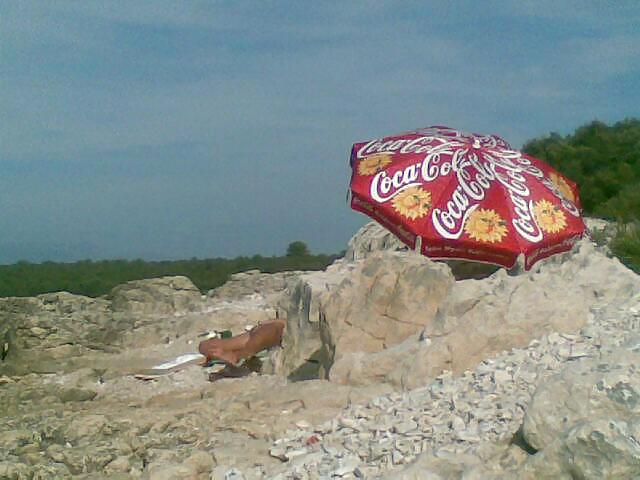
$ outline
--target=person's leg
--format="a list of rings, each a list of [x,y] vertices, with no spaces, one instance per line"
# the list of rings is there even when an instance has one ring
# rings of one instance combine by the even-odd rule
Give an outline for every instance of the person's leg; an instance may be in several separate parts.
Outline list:
[[[230,351],[243,348],[249,339],[249,332],[244,333],[230,338],[218,339],[220,338],[213,338],[202,341],[199,345],[199,352],[204,355],[205,355],[209,361],[213,356],[213,351],[226,350]]]
[[[225,344],[220,348],[212,348],[211,351],[212,356],[235,366],[240,360],[250,357],[263,350],[280,344],[286,321],[278,319],[260,324],[248,333],[248,340],[238,348],[228,349]]]

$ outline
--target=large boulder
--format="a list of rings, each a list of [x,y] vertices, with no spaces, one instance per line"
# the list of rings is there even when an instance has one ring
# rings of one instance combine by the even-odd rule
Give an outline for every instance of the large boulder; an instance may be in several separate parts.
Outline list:
[[[640,359],[640,354],[626,349],[618,349],[600,358],[578,360],[567,366],[557,375],[538,387],[526,412],[523,428],[524,436],[528,443],[536,449],[543,449],[569,428],[584,420],[597,417],[614,418],[627,421],[636,416],[640,418],[640,371],[636,370]]]
[[[405,388],[413,388],[432,379],[444,370],[449,370],[458,375],[484,359],[515,347],[524,347],[533,339],[552,332],[576,332],[586,323],[588,316],[588,304],[579,288],[568,285],[552,276],[540,278],[526,276],[512,277],[500,271],[484,281],[468,280],[456,282],[441,303],[434,319],[426,325],[421,334],[410,336],[402,343],[373,355],[354,353],[346,354],[341,363],[333,366],[330,379],[340,383],[365,384],[376,381],[386,381]],[[575,300],[569,305],[565,300],[568,295]]]
[[[512,348],[526,346],[532,339],[554,331],[575,332],[584,325],[588,317],[589,297],[593,298],[591,292],[586,297],[581,286],[574,286],[555,273],[536,275],[509,276],[502,270],[483,280],[463,280],[455,282],[439,306],[436,318],[425,326],[421,335],[409,336],[400,344],[371,355],[360,352],[352,352],[344,356],[341,362],[332,366],[330,379],[339,383],[367,384],[371,382],[386,381],[405,388],[412,388],[433,378],[444,370],[452,370],[457,375],[487,357]],[[564,300],[568,297],[574,299],[570,305]]]
[[[345,378],[337,373],[349,368],[354,355],[379,352],[395,345],[431,326],[439,309],[454,285],[454,279],[448,267],[413,253],[379,252],[366,258],[337,285],[323,303],[322,308],[321,337],[331,363],[331,379],[340,383],[348,383]]]
[[[111,307],[114,312],[121,312],[133,314],[170,314],[191,311],[202,304],[202,294],[189,278],[182,276],[168,276],[158,278],[130,281],[113,288],[107,297],[111,302]]]
[[[184,322],[180,325],[160,318],[199,309],[202,304],[201,294],[187,277],[164,277],[166,278],[135,281],[115,287],[109,296],[94,298],[63,292],[46,293],[33,297],[14,297],[0,298],[0,373],[21,374],[33,372],[46,373],[70,370],[80,366],[88,353],[116,353],[125,343],[132,347],[170,337],[194,322]],[[151,323],[151,328],[142,328]],[[155,336],[148,333],[158,331]]]
[[[377,252],[384,251],[409,251],[408,247],[393,234],[377,222],[370,222],[362,226],[350,240],[344,258],[345,261],[354,261],[361,260]],[[495,272],[499,267],[493,265],[463,260],[458,260],[449,259],[440,261],[448,265],[456,279],[479,278],[484,278]]]
[[[326,372],[330,366],[329,360],[320,335],[320,322],[322,315],[322,306],[327,298],[340,282],[356,268],[356,264],[347,262],[338,261],[324,271],[308,272],[301,275],[284,291],[276,304],[276,310],[280,316],[287,319],[287,325],[283,335],[282,348],[274,351],[269,362],[262,371],[287,376],[294,380],[302,380],[314,378],[326,378]]]
[[[526,411],[523,429],[524,439],[534,448],[540,451],[528,460],[521,470],[522,478],[640,478],[640,445],[637,440],[640,436],[640,372],[636,369],[640,359],[640,354],[628,349],[618,348],[598,358],[583,359],[565,367],[560,373],[538,387]]]
[[[360,385],[383,382],[404,388],[412,388],[425,383],[445,370],[461,373],[484,359],[513,348],[524,347],[534,339],[553,332],[576,333],[586,324],[592,308],[617,298],[628,298],[638,290],[637,277],[616,260],[609,258],[585,239],[574,251],[538,263],[532,271],[514,276],[501,269],[486,278],[454,281],[446,265],[408,252],[376,252],[356,262],[337,262],[329,270],[306,275],[301,286],[289,291],[290,307],[288,324],[284,350],[276,360],[276,371],[288,374],[305,359],[314,358],[320,364],[319,375],[338,383]]]
[[[108,301],[64,292],[57,292],[38,295],[37,297],[12,297],[0,298],[0,340],[2,348],[2,354],[0,358],[0,372],[17,374],[29,372],[54,372],[65,365],[70,358],[79,357],[91,350],[112,351],[130,325],[125,319],[114,321],[111,317]]]
[[[593,479],[625,479],[640,478],[640,447],[636,439],[640,436],[640,420],[637,416],[626,421],[615,418],[596,417],[581,421],[565,431],[542,451],[529,458],[518,471],[517,478],[528,480],[535,480],[541,478],[548,478],[572,480],[576,478]]]
[[[383,251],[405,251],[409,248],[389,231],[376,222],[369,222],[359,229],[353,237],[349,240],[347,249],[344,258],[347,261],[354,261],[363,259],[376,252]]]
[[[415,253],[378,252],[358,262],[338,261],[323,272],[308,273],[300,277],[298,283],[289,288],[279,303],[279,309],[287,319],[282,349],[272,356],[273,371],[297,379],[317,377],[327,378],[329,370],[339,365],[341,359],[356,352],[373,353],[400,343],[409,336],[417,334],[434,318],[439,305],[445,298],[454,281],[447,266],[435,263]]]
[[[248,271],[236,273],[231,275],[229,280],[221,286],[211,290],[207,294],[208,299],[230,302],[252,296],[267,298],[280,294],[288,287],[296,283],[298,279],[303,272],[297,271],[290,271],[274,273],[263,273],[258,270],[250,270]]]

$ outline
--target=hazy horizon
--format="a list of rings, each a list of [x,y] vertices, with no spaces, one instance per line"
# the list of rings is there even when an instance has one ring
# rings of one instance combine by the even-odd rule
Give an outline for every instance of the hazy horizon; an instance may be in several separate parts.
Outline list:
[[[0,164],[0,263],[118,259],[166,260],[284,254],[290,241],[303,240],[313,253],[338,253],[367,218],[350,210],[345,198],[349,179],[349,153],[352,143],[429,125],[445,125],[469,131],[499,134],[517,148],[530,139],[555,132],[565,135],[593,119],[610,123],[640,115],[640,3],[622,1],[606,6],[599,2],[492,2],[488,4],[469,1],[428,5],[422,2],[323,3],[203,2],[38,2],[27,0],[2,3],[0,10],[1,93]]]

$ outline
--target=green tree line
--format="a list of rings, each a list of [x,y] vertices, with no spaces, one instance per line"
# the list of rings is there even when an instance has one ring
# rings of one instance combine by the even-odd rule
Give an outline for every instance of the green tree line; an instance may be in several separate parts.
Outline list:
[[[618,231],[611,245],[612,252],[624,263],[635,271],[640,273],[640,119],[631,118],[609,126],[597,120],[580,127],[572,134],[564,137],[556,133],[529,141],[523,147],[523,151],[533,156],[544,160],[578,184],[581,201],[585,214],[618,222]]]
[[[95,297],[106,294],[114,287],[127,281],[166,276],[183,275],[189,277],[203,293],[226,282],[233,273],[254,269],[267,273],[295,270],[322,270],[336,259],[338,255],[310,254],[305,243],[300,241],[290,244],[286,256],[275,256],[267,257],[256,255],[249,257],[196,259],[168,261],[122,260],[124,259],[95,261],[87,260],[70,263],[61,263],[48,261],[40,263],[21,261],[11,265],[0,265],[0,296],[34,296],[42,293],[65,290],[72,293]]]

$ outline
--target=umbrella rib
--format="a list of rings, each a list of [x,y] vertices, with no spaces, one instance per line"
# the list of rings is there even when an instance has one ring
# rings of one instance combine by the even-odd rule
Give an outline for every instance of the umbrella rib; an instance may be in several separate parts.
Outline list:
[[[526,246],[520,236],[515,232],[514,228],[513,223],[508,224],[509,237],[514,238],[517,246],[517,251],[513,253],[515,253],[516,258],[514,264],[517,264],[520,254],[526,255],[524,251]],[[511,218],[516,218],[518,215],[515,210],[515,206],[513,201],[510,196],[509,189],[497,180],[501,187],[501,191],[504,196],[504,201],[510,214]]]

